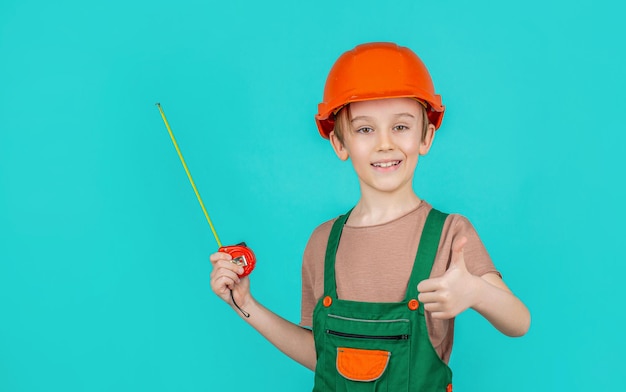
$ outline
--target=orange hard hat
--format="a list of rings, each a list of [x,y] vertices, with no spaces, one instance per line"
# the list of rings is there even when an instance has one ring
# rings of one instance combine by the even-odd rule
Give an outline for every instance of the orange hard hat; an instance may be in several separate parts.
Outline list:
[[[426,67],[419,57],[410,49],[391,43],[367,43],[358,46],[340,56],[330,71],[325,85],[323,102],[318,105],[318,113],[315,117],[319,131],[322,137],[327,138],[334,127],[335,115],[344,105],[354,102],[386,98],[395,98],[406,97],[415,98],[426,103],[429,121],[438,129],[441,124],[445,108],[442,103],[440,95],[435,94],[434,87],[429,73]]]

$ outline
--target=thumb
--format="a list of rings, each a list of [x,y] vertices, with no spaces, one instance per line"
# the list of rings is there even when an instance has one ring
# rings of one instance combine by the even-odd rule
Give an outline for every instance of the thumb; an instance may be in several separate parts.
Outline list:
[[[467,238],[464,236],[458,239],[452,246],[451,264],[451,268],[456,268],[467,269],[465,263],[463,249],[467,242]]]

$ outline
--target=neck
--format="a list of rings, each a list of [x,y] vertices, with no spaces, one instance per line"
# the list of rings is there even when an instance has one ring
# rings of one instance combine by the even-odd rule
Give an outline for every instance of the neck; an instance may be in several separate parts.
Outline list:
[[[367,194],[363,192],[359,201],[353,210],[349,218],[348,223],[352,226],[369,226],[381,224],[391,221],[400,217],[415,209],[421,202],[421,200],[411,188],[410,192],[394,193],[384,194],[386,193]]]

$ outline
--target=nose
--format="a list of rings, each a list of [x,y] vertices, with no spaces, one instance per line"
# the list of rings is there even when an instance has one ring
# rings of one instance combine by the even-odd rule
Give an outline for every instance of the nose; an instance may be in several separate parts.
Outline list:
[[[393,150],[394,148],[394,144],[392,135],[390,131],[386,130],[382,130],[382,131],[377,132],[378,137],[377,144],[377,150],[380,151],[384,151]]]

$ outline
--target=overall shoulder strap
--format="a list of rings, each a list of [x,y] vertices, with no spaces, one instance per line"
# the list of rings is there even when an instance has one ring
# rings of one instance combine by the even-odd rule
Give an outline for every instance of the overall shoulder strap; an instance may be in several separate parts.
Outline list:
[[[330,232],[325,255],[324,274],[324,295],[337,299],[335,273],[335,263],[336,255],[343,227],[349,216],[352,210],[350,210],[345,214],[338,217],[335,221]]]
[[[430,274],[437,252],[444,223],[448,215],[432,208],[426,220],[420,240],[418,249],[414,263],[413,268],[406,292],[406,300],[417,297],[417,286],[419,282],[429,278]]]

